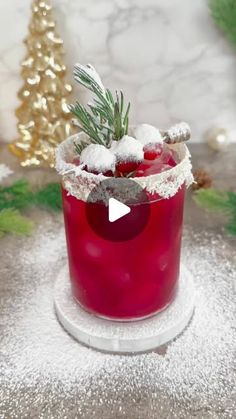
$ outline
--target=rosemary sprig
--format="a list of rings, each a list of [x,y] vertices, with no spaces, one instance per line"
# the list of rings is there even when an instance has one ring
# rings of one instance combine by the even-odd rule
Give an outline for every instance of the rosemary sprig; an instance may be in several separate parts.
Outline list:
[[[79,143],[75,141],[74,140],[74,146],[76,152],[78,152],[76,153],[80,155],[84,148],[86,148],[88,144],[86,142],[82,141],[79,142]]]
[[[78,119],[79,121],[79,125],[83,132],[85,132],[90,138],[92,143],[98,143],[104,145],[106,144],[102,137],[101,133],[99,131],[99,126],[97,122],[96,123],[96,118],[91,115],[86,109],[84,106],[82,106],[79,102],[75,102],[77,103],[73,107],[70,107],[71,110]]]
[[[91,142],[103,145],[109,147],[112,140],[119,140],[128,133],[130,104],[130,102],[125,110],[124,101],[124,96],[122,92],[116,92],[115,100],[109,89],[104,87],[98,74],[94,68],[90,65],[84,66],[77,64],[74,70],[74,77],[77,82],[92,92],[95,96],[92,103],[88,103],[87,109],[77,101],[75,105],[69,105],[70,111],[75,115],[78,120],[78,124],[82,131],[86,133],[89,137]],[[85,145],[76,143],[76,151],[80,154]]]

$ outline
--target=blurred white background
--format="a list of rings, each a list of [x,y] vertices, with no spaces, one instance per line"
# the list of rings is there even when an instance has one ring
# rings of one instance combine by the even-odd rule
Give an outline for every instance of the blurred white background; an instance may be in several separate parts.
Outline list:
[[[102,75],[105,83],[112,88],[122,88],[125,92],[126,97],[132,101],[132,122],[149,122],[161,127],[167,127],[178,120],[185,120],[191,124],[195,141],[203,141],[205,130],[215,125],[235,129],[236,91],[235,77],[236,67],[236,53],[216,27],[209,15],[206,0],[52,0],[55,17],[58,23],[58,32],[64,40],[66,52],[65,60],[68,67],[68,81],[72,78],[71,70],[74,62],[92,63]],[[25,53],[23,39],[27,33],[30,14],[30,0],[0,0],[0,140],[11,141],[16,137],[16,120],[14,116],[14,110],[17,105],[17,92],[22,84],[20,74],[20,62]]]

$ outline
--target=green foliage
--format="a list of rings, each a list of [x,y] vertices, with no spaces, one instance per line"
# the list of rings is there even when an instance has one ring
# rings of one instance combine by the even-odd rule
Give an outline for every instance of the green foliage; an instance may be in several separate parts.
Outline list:
[[[217,24],[225,33],[232,43],[236,46],[236,0],[209,0],[209,7],[212,15]]]
[[[236,235],[236,215],[233,215],[233,216],[230,221],[226,226],[226,230],[231,234],[234,235]]]
[[[31,186],[27,180],[22,179],[17,181],[11,185],[6,187],[0,187],[0,210],[6,209],[8,208],[23,209],[33,205],[40,206],[46,209],[50,209],[54,211],[58,211],[62,209],[60,187],[58,183],[51,183],[44,186],[38,190],[33,191]]]
[[[130,102],[128,105],[124,115],[123,116],[124,106],[124,99],[122,90],[120,93],[120,98],[118,93],[116,90],[116,101],[114,104],[114,119],[113,124],[114,128],[113,137],[116,140],[118,140],[128,133],[129,118],[128,117],[130,109]]]
[[[61,211],[62,207],[61,195],[60,186],[58,183],[50,183],[45,186],[38,191],[36,191],[33,195],[33,199],[32,204],[46,209],[56,211],[54,212]]]
[[[88,145],[87,143],[83,141],[79,141],[79,142],[74,141],[74,146],[76,153],[80,155],[84,148],[86,148],[87,144]]]
[[[6,209],[9,208],[13,208],[20,209],[25,208],[30,205],[32,201],[32,197],[33,193],[32,193],[30,184],[26,180],[22,179],[15,182],[11,185],[6,187],[1,187],[0,185],[0,210]]]
[[[201,207],[209,210],[216,211],[228,211],[229,209],[228,199],[228,195],[226,192],[219,190],[208,188],[210,189],[201,189],[197,191],[194,195],[194,201]]]
[[[229,192],[227,193],[228,197],[228,201],[231,208],[235,210],[235,215],[236,213],[236,193],[232,192]]]
[[[193,198],[197,205],[207,210],[212,211],[219,211],[227,215],[229,221],[226,226],[226,230],[231,234],[236,235],[236,193],[213,189],[209,188],[210,189],[201,189],[195,193]]]
[[[32,221],[20,214],[20,210],[26,209],[31,206],[38,206],[47,210],[51,210],[58,213],[62,208],[60,185],[57,183],[51,183],[44,186],[39,189],[34,191],[27,180],[21,179],[6,187],[0,187],[0,236],[7,233],[26,235],[31,234],[33,227]]]
[[[26,217],[22,216],[18,210],[12,208],[8,208],[1,211],[0,212],[0,235],[3,235],[4,233],[8,233],[20,235],[27,235],[31,234],[34,225],[32,221]]]
[[[124,97],[122,92],[116,92],[116,97],[114,98],[110,90],[104,88],[95,70],[90,66],[86,66],[76,65],[74,72],[75,80],[92,92],[95,96],[92,103],[89,103],[87,108],[82,105],[77,101],[75,105],[70,105],[69,109],[78,119],[80,128],[89,136],[91,142],[100,144],[109,147],[112,140],[120,140],[124,135],[128,133],[129,120],[130,102],[126,108],[124,105]],[[78,147],[75,146],[76,151],[80,154],[82,150]]]
[[[201,207],[213,210],[220,210],[228,213],[229,218],[229,222],[226,226],[226,230],[231,234],[236,235],[236,194],[232,192],[215,191],[210,189],[211,190],[201,191],[197,192],[194,198],[195,202]],[[236,46],[236,0],[209,0],[209,6],[212,16],[219,27],[226,35],[232,44]]]

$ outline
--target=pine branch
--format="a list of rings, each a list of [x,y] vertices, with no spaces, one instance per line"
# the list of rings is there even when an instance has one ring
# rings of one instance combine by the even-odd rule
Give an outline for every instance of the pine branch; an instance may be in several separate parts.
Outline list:
[[[229,220],[225,227],[227,231],[231,234],[236,235],[236,193],[219,190],[210,188],[206,189],[200,189],[194,193],[194,200],[200,207],[210,211],[214,211],[221,212],[226,215]]]
[[[56,212],[61,211],[62,207],[60,185],[57,183],[50,183],[35,191],[33,191],[31,186],[27,180],[22,179],[17,181],[10,186],[4,187],[0,187],[0,237],[5,233],[17,234],[20,235],[26,235],[31,234],[34,224],[30,219],[21,215],[19,210],[21,210],[31,206],[36,206]]]
[[[48,210],[52,210],[55,212],[61,211],[62,207],[61,195],[60,186],[58,183],[50,183],[45,186],[33,194],[33,198],[32,205],[35,205],[43,208]]]
[[[28,218],[21,215],[18,210],[11,208],[10,208],[0,211],[0,231],[1,235],[5,233],[8,233],[20,235],[30,235],[33,229],[34,225],[34,223],[29,219]]]
[[[48,184],[39,189],[40,190],[33,191],[31,186],[27,180],[22,179],[17,181],[10,186],[6,187],[0,187],[0,211],[13,208],[19,210],[24,209],[31,206],[40,206],[46,209],[50,209],[54,211],[58,211],[62,208],[61,199],[60,187],[58,183],[54,183]]]
[[[201,189],[195,192],[193,199],[197,204],[197,205],[201,207],[211,211],[215,211],[228,212],[230,209],[229,201],[227,192],[210,188],[206,188],[208,189]]]
[[[227,224],[225,228],[226,228],[226,231],[229,231],[227,232],[233,235],[236,235],[236,215],[234,216],[233,216],[228,224]]]
[[[15,182],[11,185],[7,187],[0,187],[0,210],[11,208],[19,209],[26,208],[26,207],[31,205],[32,201],[33,194],[30,185],[27,180],[22,179]]]
[[[235,0],[209,0],[209,6],[211,14],[214,19],[216,23],[220,28],[227,36],[232,43],[236,46],[236,4]]]
[[[229,193],[228,191],[228,202],[232,210],[233,208],[235,212],[235,216],[236,214],[236,193],[230,191]]]

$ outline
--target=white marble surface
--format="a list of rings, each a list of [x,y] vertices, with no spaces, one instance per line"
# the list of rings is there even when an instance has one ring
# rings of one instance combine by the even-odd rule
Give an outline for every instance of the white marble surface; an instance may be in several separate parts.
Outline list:
[[[212,125],[224,126],[234,130],[236,126],[235,118],[236,98],[235,76],[236,66],[236,53],[217,29],[209,16],[207,8],[207,0],[52,0],[60,34],[64,39],[67,52],[66,61],[70,70],[75,61],[93,63],[102,75],[106,84],[112,88],[121,87],[132,102],[132,122],[148,122],[164,127],[176,121],[184,119],[192,125],[194,141],[202,141],[204,131]],[[30,0],[0,0],[0,11],[0,140],[11,141],[16,136],[16,120],[14,116],[14,110],[17,104],[16,93],[22,83],[19,73],[20,67],[19,63],[25,52],[22,41],[27,32],[27,26],[30,14]],[[77,90],[77,94],[84,94]]]

